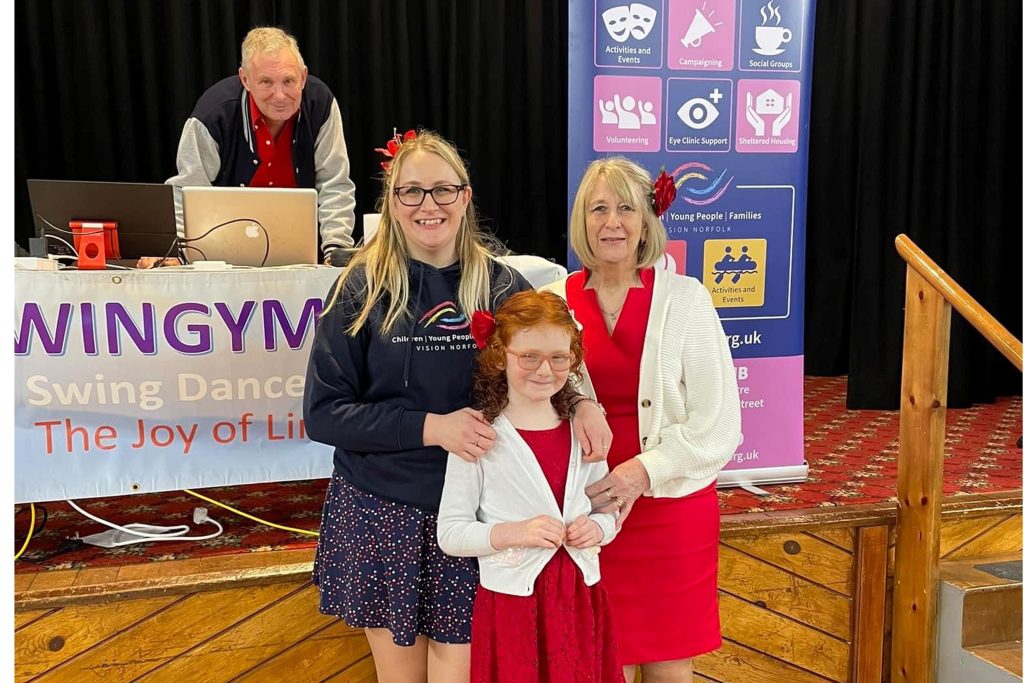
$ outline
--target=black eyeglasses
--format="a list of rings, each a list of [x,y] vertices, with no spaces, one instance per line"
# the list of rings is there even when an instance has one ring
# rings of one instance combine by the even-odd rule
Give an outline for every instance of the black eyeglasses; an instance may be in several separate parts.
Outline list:
[[[413,207],[421,205],[428,194],[437,205],[450,205],[458,199],[459,193],[469,185],[453,185],[445,184],[429,189],[416,186],[404,186],[395,188],[394,193],[403,205]]]

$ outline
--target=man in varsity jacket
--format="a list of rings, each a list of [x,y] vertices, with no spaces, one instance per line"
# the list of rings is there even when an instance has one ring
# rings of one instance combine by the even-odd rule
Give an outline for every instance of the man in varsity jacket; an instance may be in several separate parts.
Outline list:
[[[183,129],[177,152],[177,175],[165,181],[177,187],[194,186],[294,187],[315,188],[318,193],[318,213],[322,250],[325,256],[334,249],[353,245],[355,187],[349,176],[350,168],[338,104],[326,84],[309,75],[294,37],[277,28],[259,27],[250,30],[242,44],[242,64],[238,73],[213,85],[199,98]],[[174,191],[179,234],[183,233],[181,192]]]

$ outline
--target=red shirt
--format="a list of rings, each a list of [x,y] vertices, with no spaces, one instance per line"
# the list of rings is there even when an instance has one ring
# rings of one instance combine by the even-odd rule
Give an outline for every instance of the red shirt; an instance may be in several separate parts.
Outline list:
[[[639,273],[642,286],[629,289],[612,333],[608,332],[595,290],[584,287],[590,273],[584,272],[571,275],[566,283],[566,299],[576,318],[583,327],[584,360],[598,399],[607,412],[607,421],[613,433],[613,439],[608,458],[608,465],[611,469],[642,452],[639,434],[638,401],[641,359],[652,301],[654,274],[653,268],[646,268]]]
[[[271,134],[269,126],[255,102],[251,94],[248,99],[255,142],[260,163],[249,184],[253,187],[276,187],[295,188],[295,170],[292,163],[292,152],[294,123],[298,113],[287,121],[275,139]]]

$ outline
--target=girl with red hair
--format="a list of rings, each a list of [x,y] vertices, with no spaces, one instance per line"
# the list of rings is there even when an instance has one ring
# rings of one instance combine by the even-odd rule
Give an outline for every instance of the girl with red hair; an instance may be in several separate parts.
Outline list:
[[[510,296],[492,317],[483,311],[473,317],[473,334],[480,351],[475,382],[477,406],[497,433],[492,448],[473,462],[450,454],[438,517],[438,544],[448,555],[479,558],[480,576],[472,620],[471,679],[476,683],[503,681],[538,683],[554,680],[581,683],[620,683],[624,680],[612,636],[606,597],[600,581],[599,546],[609,543],[616,533],[615,514],[593,513],[585,488],[608,474],[606,462],[583,462],[580,444],[568,424],[582,360],[581,335],[564,302],[555,294],[527,291]]]

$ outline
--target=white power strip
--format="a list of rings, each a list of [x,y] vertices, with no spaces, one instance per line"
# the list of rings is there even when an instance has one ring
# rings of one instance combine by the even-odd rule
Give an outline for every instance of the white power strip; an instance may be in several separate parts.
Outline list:
[[[233,266],[222,260],[196,260],[191,263],[193,270],[200,271],[208,271],[227,270],[232,268]]]

